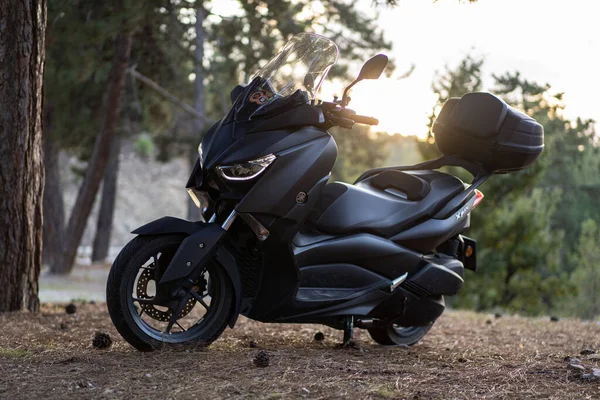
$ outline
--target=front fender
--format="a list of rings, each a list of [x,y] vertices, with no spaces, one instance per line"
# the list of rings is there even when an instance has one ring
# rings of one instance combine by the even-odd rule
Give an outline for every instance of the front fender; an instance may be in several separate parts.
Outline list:
[[[203,228],[206,224],[202,222],[193,222],[169,216],[165,216],[135,229],[130,233],[141,235],[151,235],[175,233],[184,233],[190,235]]]
[[[235,296],[234,303],[235,307],[229,321],[229,326],[233,328],[240,312],[242,299],[242,286],[236,259],[219,243],[226,233],[219,225],[211,223],[194,222],[172,217],[163,217],[140,227],[132,232],[141,236],[180,233],[188,235],[181,244],[165,271],[159,283],[169,285],[188,277],[192,277],[202,271],[203,267],[209,260],[213,259],[221,265],[231,280]]]

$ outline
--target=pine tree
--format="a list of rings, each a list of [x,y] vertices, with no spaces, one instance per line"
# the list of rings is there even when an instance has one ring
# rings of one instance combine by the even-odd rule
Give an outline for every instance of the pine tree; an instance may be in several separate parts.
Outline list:
[[[577,295],[572,299],[565,301],[567,310],[570,315],[574,315],[586,319],[592,319],[600,317],[600,267],[600,249],[597,244],[600,243],[600,231],[597,224],[594,220],[589,219],[583,222],[580,235],[577,244],[576,251],[573,256],[573,262],[576,266],[574,271],[571,277],[571,281],[577,291]]]

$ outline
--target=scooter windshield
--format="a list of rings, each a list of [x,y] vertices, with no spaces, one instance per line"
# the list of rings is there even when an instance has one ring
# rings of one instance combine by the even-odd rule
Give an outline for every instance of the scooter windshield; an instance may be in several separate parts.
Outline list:
[[[291,38],[277,55],[252,76],[251,81],[235,102],[235,121],[240,122],[250,120],[261,115],[270,114],[283,108],[292,107],[300,103],[307,103],[316,98],[321,85],[329,70],[336,61],[338,56],[338,49],[334,42],[320,35],[309,33],[302,33]]]

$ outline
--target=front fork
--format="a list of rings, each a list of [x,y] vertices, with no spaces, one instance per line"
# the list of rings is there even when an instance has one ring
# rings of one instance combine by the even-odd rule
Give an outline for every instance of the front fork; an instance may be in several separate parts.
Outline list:
[[[239,215],[234,209],[220,226],[210,222],[201,229],[187,237],[179,247],[173,258],[167,267],[158,285],[163,286],[165,292],[170,293],[169,307],[173,312],[170,324],[174,324],[178,316],[185,305],[190,299],[194,298],[199,301],[198,295],[194,290],[195,283],[205,270],[205,266],[210,260],[215,259],[224,268],[232,283],[236,297],[236,310],[230,321],[230,326],[234,325],[239,313],[239,304],[241,304],[241,283],[235,260],[225,249],[218,245]],[[209,221],[215,221],[213,216]]]

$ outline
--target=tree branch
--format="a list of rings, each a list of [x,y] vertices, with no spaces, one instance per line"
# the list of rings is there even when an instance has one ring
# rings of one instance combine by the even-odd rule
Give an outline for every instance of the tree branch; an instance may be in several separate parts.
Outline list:
[[[195,117],[204,121],[209,122],[205,115],[201,114],[188,104],[183,101],[175,96],[155,82],[149,78],[132,68],[127,69],[127,73],[156,91],[160,94],[179,106],[184,110]]]

